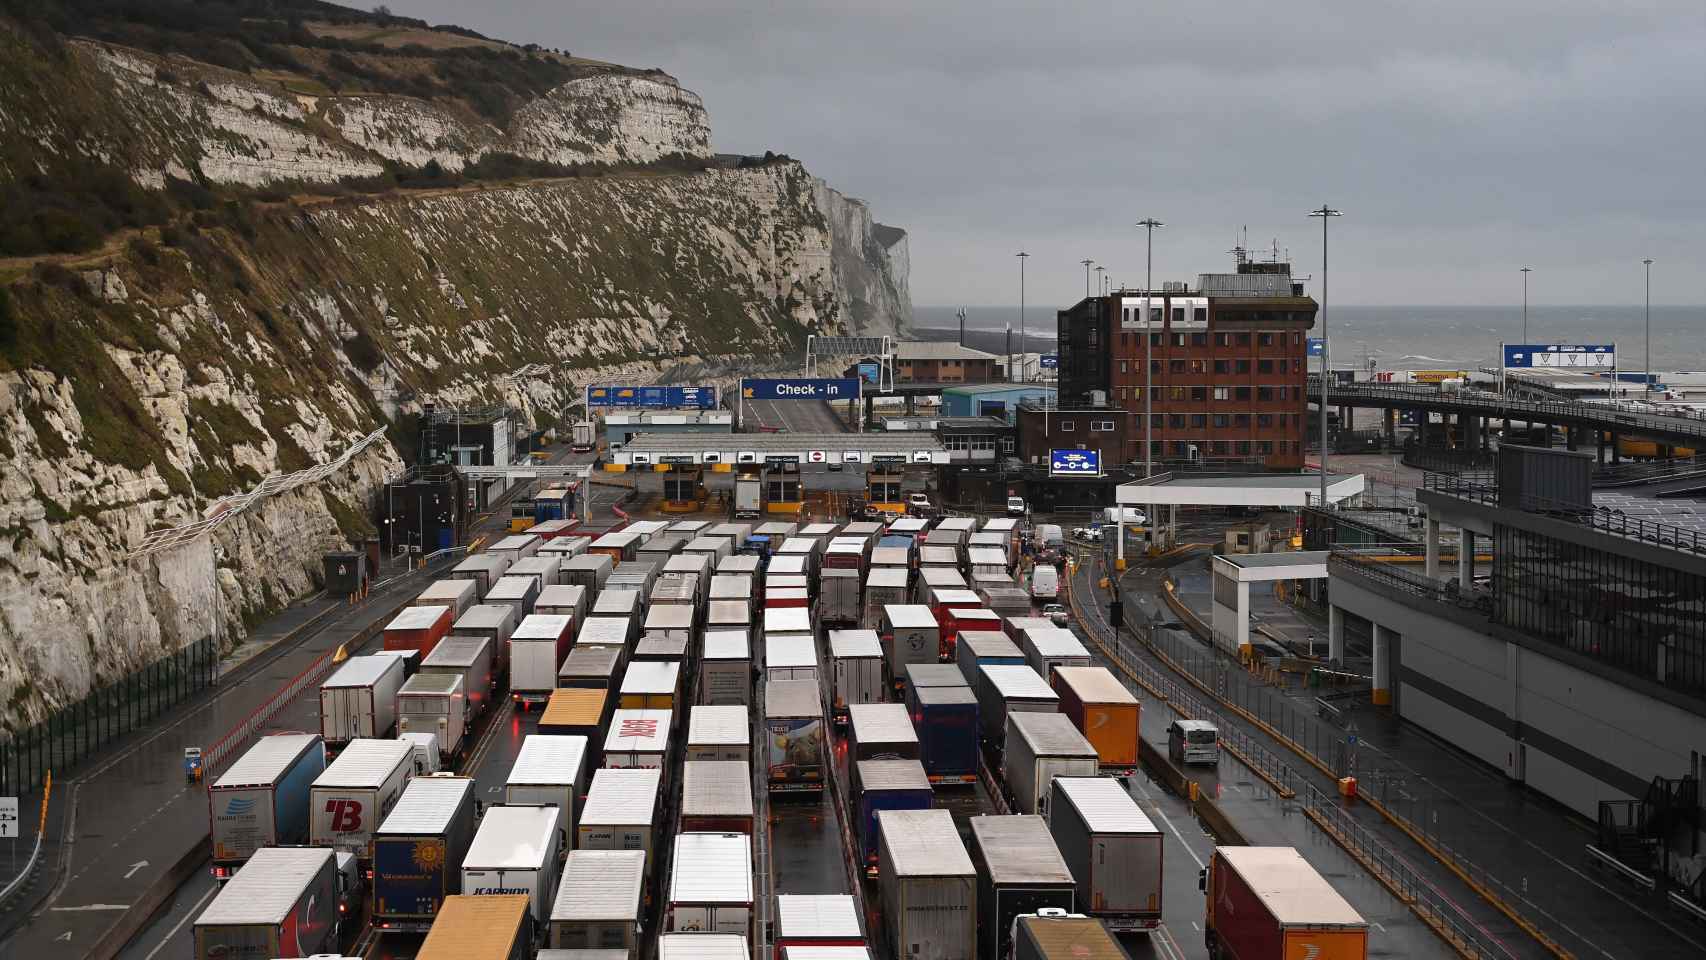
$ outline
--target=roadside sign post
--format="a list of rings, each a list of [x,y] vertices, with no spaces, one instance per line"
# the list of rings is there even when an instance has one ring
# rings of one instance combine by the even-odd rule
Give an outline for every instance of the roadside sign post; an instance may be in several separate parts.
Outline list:
[[[19,798],[15,796],[0,797],[0,838],[8,839],[12,841],[9,845],[12,871],[15,875],[17,843],[20,834],[19,825]]]

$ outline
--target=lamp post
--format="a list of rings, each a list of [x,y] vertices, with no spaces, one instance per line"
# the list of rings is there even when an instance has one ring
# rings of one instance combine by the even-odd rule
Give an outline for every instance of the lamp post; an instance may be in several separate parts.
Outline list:
[[[1094,268],[1097,275],[1098,287],[1099,292],[1106,295],[1106,279],[1104,266],[1097,266]]]
[[[1528,323],[1528,274],[1532,272],[1532,268],[1525,266],[1519,270],[1523,276],[1523,342],[1526,346],[1529,342]]]
[[[1134,224],[1146,229],[1146,274],[1143,323],[1144,353],[1144,476],[1147,481],[1153,474],[1152,365],[1151,304],[1153,231],[1164,223],[1150,216]],[[1116,568],[1121,570],[1125,569],[1124,550],[1124,505],[1116,505],[1117,514],[1116,533],[1118,538]]]
[[[1015,255],[1020,260],[1021,272],[1021,332],[1019,356],[1022,358],[1025,354],[1027,342],[1026,329],[1025,274],[1025,263],[1029,256],[1027,252],[1021,251]],[[1024,379],[1022,368],[1018,380],[1022,383]],[[1023,363],[1021,359],[1021,368]]]
[[[1645,360],[1644,397],[1651,399],[1652,384],[1651,349],[1650,282],[1651,266],[1655,260],[1646,257],[1642,262],[1645,268]]]
[[[1325,204],[1320,208],[1310,212],[1309,216],[1322,218],[1322,289],[1321,302],[1322,364],[1320,426],[1320,506],[1323,511],[1329,509],[1328,492],[1328,426],[1330,370],[1330,349],[1327,318],[1328,296],[1328,222],[1332,217],[1342,216],[1342,212]]]
[[[1087,258],[1080,261],[1085,267],[1086,291],[1086,298],[1090,298],[1091,292],[1090,269],[1094,261],[1091,259]]]

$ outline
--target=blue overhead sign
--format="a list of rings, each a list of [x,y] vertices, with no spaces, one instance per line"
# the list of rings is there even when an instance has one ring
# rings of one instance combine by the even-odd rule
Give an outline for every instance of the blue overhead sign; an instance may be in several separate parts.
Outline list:
[[[1062,449],[1050,450],[1050,476],[1101,476],[1098,450]]]
[[[1055,353],[1045,353],[1040,355],[1039,360],[1039,365],[1041,369],[1057,369],[1059,364],[1059,355]]]
[[[589,407],[627,407],[661,409],[714,409],[717,405],[715,386],[592,386],[587,388],[587,403]]]
[[[743,399],[766,400],[840,400],[857,399],[860,395],[860,380],[856,378],[789,378],[785,379],[743,379],[740,384]]]
[[[1312,357],[1320,357],[1324,355],[1325,349],[1325,342],[1324,338],[1307,338],[1307,356]]]
[[[1505,344],[1503,360],[1506,368],[1540,368],[1596,370],[1610,370],[1616,367],[1614,344]]]

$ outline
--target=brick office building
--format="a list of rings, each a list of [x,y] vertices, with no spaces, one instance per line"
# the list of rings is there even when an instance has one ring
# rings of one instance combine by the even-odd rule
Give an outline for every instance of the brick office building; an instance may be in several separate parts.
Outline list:
[[[1236,273],[1200,275],[1195,290],[1180,282],[1149,294],[1150,383],[1154,460],[1259,461],[1268,468],[1294,470],[1303,466],[1307,339],[1318,305],[1290,275],[1289,263],[1252,263],[1241,258]],[[1088,299],[1058,313],[1060,349],[1060,407],[1082,412],[1050,414],[1050,446],[1087,445],[1104,449],[1104,466],[1143,461],[1145,295],[1142,291],[1125,290]],[[1026,445],[1034,431],[1021,422],[1019,443]],[[1109,444],[1117,439],[1119,456],[1109,456]]]

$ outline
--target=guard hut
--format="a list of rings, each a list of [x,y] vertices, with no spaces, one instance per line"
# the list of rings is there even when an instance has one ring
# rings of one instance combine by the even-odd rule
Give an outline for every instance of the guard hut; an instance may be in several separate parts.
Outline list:
[[[1238,507],[1254,509],[1297,509],[1320,505],[1322,480],[1320,474],[1256,474],[1225,476],[1161,473],[1147,479],[1118,485],[1115,491],[1115,502],[1122,508],[1137,507],[1150,517],[1149,548],[1152,553],[1177,546],[1177,518],[1179,506]],[[1362,474],[1328,474],[1325,494],[1330,505],[1359,498],[1367,486]],[[1161,507],[1167,508],[1164,523],[1158,512]]]
[[[1278,648],[1272,651],[1286,656],[1291,653],[1266,640],[1252,644],[1249,617],[1251,584],[1290,580],[1326,579],[1328,551],[1290,551],[1276,553],[1218,556],[1212,557],[1212,633],[1217,646],[1247,663],[1257,646]]]

